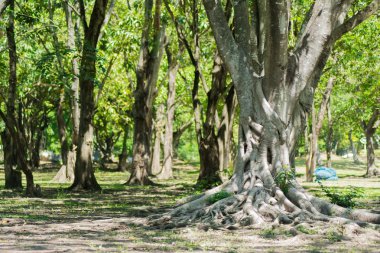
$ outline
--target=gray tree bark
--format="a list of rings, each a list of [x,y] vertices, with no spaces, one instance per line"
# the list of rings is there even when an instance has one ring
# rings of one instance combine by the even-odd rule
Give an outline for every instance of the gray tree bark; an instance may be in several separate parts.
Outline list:
[[[9,55],[9,83],[7,107],[7,111],[6,116],[1,109],[0,111],[0,115],[6,126],[6,131],[7,139],[10,140],[12,152],[17,150],[16,157],[15,157],[18,168],[22,170],[26,177],[26,195],[33,196],[37,195],[32,172],[32,168],[28,160],[28,145],[25,134],[24,127],[22,124],[22,120],[15,115],[15,105],[17,97],[17,57],[15,37],[14,26],[14,20],[15,4],[14,0],[9,0],[9,10],[8,24],[6,29]],[[12,184],[19,185],[21,182],[20,177],[17,172],[9,171],[11,172],[5,172],[6,176],[6,179],[12,177]],[[8,168],[13,170],[13,165],[7,164]],[[22,115],[18,115],[20,118]]]
[[[331,115],[331,98],[330,98],[327,106],[328,122],[328,130],[326,142],[326,151],[327,163],[327,167],[331,168],[332,166],[332,156],[331,158],[332,150],[333,132],[333,121]]]
[[[317,118],[316,119],[314,104],[312,110],[312,131],[310,141],[310,147],[306,165],[306,182],[313,182],[313,176],[318,160],[318,139],[322,127],[323,121],[327,106],[332,90],[335,81],[334,78],[330,78],[326,87],[320,107]]]
[[[80,91],[80,118],[78,144],[74,174],[75,176],[73,184],[69,188],[69,190],[100,190],[101,188],[97,182],[95,176],[92,161],[93,131],[93,124],[92,124],[94,112],[94,83],[96,76],[96,52],[100,31],[102,27],[107,7],[108,0],[96,0],[92,12],[89,25],[87,24],[85,6],[83,0],[79,1],[81,17],[84,30],[84,40],[82,54],[79,83]]]
[[[378,109],[374,109],[370,119],[369,118],[368,122],[363,121],[361,122],[366,138],[367,160],[367,171],[366,176],[368,177],[379,176],[380,172],[376,167],[375,162],[375,157],[373,141],[373,136],[380,125],[380,110]]]
[[[160,158],[161,152],[161,144],[163,141],[163,137],[165,124],[166,120],[165,118],[164,111],[165,109],[163,104],[160,104],[156,113],[156,118],[154,124],[154,138],[153,142],[154,142],[151,160],[151,163],[148,172],[149,175],[155,176],[159,175],[162,170]]]
[[[354,0],[336,1],[322,0],[314,2],[306,18],[295,47],[289,52],[288,44],[290,9],[290,1],[249,1],[241,0],[233,2],[235,19],[233,33],[227,21],[220,0],[203,0],[204,5],[216,42],[219,53],[229,72],[234,83],[240,108],[238,152],[235,163],[235,173],[229,181],[177,207],[159,219],[153,220],[152,224],[163,227],[183,225],[195,221],[208,222],[217,225],[231,227],[264,223],[270,221],[280,223],[291,223],[295,219],[334,219],[327,216],[333,214],[341,217],[375,223],[380,223],[380,215],[356,210],[348,210],[314,197],[306,192],[291,175],[289,158],[305,125],[305,112],[310,112],[315,90],[333,45],[343,34],[351,30],[379,9],[379,1],[375,0],[348,19],[347,14]],[[222,191],[231,195],[210,205],[210,196]],[[255,14],[256,19],[250,17],[251,12]]]
[[[144,21],[138,65],[136,69],[136,89],[134,93],[135,101],[133,108],[134,128],[132,169],[130,177],[126,184],[133,184],[144,185],[153,183],[148,177],[148,171],[150,163],[151,151],[152,123],[152,106],[157,93],[156,89],[158,74],[163,52],[165,32],[165,26],[161,24],[160,18],[161,12],[161,0],[155,0],[155,11],[154,18],[152,14],[153,4],[153,0],[145,0],[145,6]],[[153,31],[153,39],[150,38]],[[149,51],[149,46],[153,47]]]
[[[350,143],[350,148],[352,152],[353,156],[354,163],[360,163],[357,153],[357,151],[354,143],[352,139],[352,130],[350,130],[348,134],[349,139]]]
[[[165,48],[166,53],[168,61],[169,68],[168,85],[167,102],[166,107],[166,115],[165,128],[163,150],[163,163],[161,172],[158,176],[159,179],[168,179],[173,177],[173,171],[172,167],[174,154],[173,153],[173,129],[175,108],[176,86],[176,77],[179,67],[179,63],[176,57],[173,59],[172,51],[171,53],[168,43]],[[181,54],[182,52],[178,53]]]

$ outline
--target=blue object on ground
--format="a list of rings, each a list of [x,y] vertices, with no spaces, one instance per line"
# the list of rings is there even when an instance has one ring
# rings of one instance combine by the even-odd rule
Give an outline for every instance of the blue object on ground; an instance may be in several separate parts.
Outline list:
[[[325,167],[318,167],[314,172],[315,178],[316,176],[316,181],[323,180],[338,180],[338,178],[334,169]]]

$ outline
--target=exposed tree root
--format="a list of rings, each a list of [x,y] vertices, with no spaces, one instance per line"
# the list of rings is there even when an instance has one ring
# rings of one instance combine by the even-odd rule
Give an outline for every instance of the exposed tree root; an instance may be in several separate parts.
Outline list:
[[[199,223],[215,229],[220,228],[235,229],[241,226],[261,225],[266,223],[285,224],[316,221],[333,221],[337,219],[344,222],[366,222],[380,224],[380,215],[361,210],[353,210],[334,205],[318,198],[312,196],[307,193],[300,187],[293,186],[289,188],[286,194],[278,187],[273,187],[273,189],[268,189],[263,186],[260,180],[256,180],[256,184],[238,193],[233,191],[231,185],[231,181],[208,191],[201,195],[189,198],[169,212],[162,215],[152,216],[149,223],[151,226],[159,228],[168,228],[181,227],[195,223]]]

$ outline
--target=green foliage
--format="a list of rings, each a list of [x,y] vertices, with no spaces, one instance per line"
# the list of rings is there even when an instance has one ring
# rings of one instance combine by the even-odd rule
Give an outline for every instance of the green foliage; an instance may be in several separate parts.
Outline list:
[[[315,230],[308,228],[301,224],[296,226],[296,230],[305,234],[316,234],[317,232]]]
[[[329,241],[334,242],[338,242],[343,240],[344,236],[344,227],[342,226],[338,226],[337,228],[333,228],[329,229],[326,233],[326,237]]]
[[[229,197],[233,195],[232,194],[228,192],[224,191],[219,191],[221,192],[218,192],[214,194],[207,198],[207,202],[210,204],[212,204],[218,202],[218,201]]]
[[[335,188],[329,188],[325,187],[320,181],[318,182],[322,190],[330,200],[333,204],[336,204],[343,207],[352,208],[358,205],[357,201],[354,199],[360,198],[364,196],[364,191],[358,187],[350,186],[346,189],[342,191]]]
[[[277,186],[279,186],[282,191],[286,193],[291,186],[292,186],[292,182],[295,178],[295,173],[294,169],[282,169],[282,170],[278,172],[275,178],[275,183],[276,181]]]

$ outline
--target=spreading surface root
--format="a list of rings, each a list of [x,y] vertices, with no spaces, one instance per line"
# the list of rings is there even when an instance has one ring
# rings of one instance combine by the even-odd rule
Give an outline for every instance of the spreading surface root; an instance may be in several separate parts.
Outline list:
[[[316,221],[325,221],[340,220],[341,222],[352,223],[352,220],[376,223],[380,223],[380,215],[361,211],[354,211],[337,206],[311,196],[299,188],[293,187],[285,193],[277,187],[270,190],[260,185],[256,185],[250,189],[245,190],[240,193],[235,193],[225,186],[210,190],[198,197],[192,198],[169,212],[162,215],[151,216],[149,224],[153,227],[167,229],[186,226],[192,224],[197,224],[215,229],[235,229],[241,226],[251,226],[262,225],[263,223],[286,224]]]

